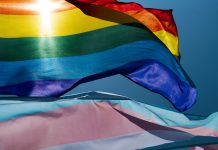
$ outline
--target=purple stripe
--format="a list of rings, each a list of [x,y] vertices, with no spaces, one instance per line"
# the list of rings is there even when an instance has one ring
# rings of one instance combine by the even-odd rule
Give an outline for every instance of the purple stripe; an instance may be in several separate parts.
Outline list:
[[[196,97],[197,95],[197,91],[189,85],[183,81],[178,78],[173,72],[164,65],[161,63],[151,60],[144,64],[136,70],[126,75],[129,78],[138,84],[160,94],[170,100],[170,102],[175,106],[173,107],[179,108],[179,111],[184,111],[190,108],[195,102]]]
[[[184,111],[191,107],[195,103],[196,93],[196,89],[193,88],[185,82],[184,82],[177,77],[176,74],[164,65],[157,61],[153,60],[142,60],[140,61],[132,62],[115,69],[102,73],[90,76],[80,79],[48,81],[32,81],[10,86],[0,87],[0,93],[7,94],[12,94],[20,96],[59,96],[67,92],[79,84],[87,82],[106,77],[117,74],[121,74],[127,77],[142,86],[160,94],[164,96],[180,111]]]
[[[53,96],[59,96],[64,92],[69,90],[78,80],[79,79],[73,79],[71,80],[47,80],[35,81],[31,81],[19,84],[13,85],[8,86],[0,87],[0,94],[5,94],[21,96],[38,96],[42,97]]]

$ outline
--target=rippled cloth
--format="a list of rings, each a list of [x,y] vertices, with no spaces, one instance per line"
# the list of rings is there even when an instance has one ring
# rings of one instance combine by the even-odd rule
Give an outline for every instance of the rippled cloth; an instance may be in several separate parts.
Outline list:
[[[113,94],[101,92],[90,92],[71,96],[67,96],[59,98],[1,98],[0,105],[0,149],[5,150],[22,150],[26,149],[31,150],[41,149],[46,150],[80,149],[99,150],[103,149],[108,150],[131,150],[148,148],[153,149],[163,148],[167,149],[189,147],[201,146],[209,149],[216,150],[217,145],[212,145],[218,143],[218,113],[211,114],[209,117],[203,120],[190,120],[182,114],[143,104],[125,97]]]
[[[179,55],[178,44],[174,38],[177,38],[176,26],[170,11],[151,9],[147,9],[135,3],[120,3],[113,1],[70,1],[71,3],[61,0],[32,0],[6,1],[4,0],[0,2],[0,56],[0,94],[5,94],[21,96],[40,97],[57,97],[62,95],[80,84],[113,75],[121,74],[138,84],[152,91],[160,94],[168,99],[177,110],[182,111],[189,109],[195,102],[197,93],[195,87],[180,65],[177,58]]]

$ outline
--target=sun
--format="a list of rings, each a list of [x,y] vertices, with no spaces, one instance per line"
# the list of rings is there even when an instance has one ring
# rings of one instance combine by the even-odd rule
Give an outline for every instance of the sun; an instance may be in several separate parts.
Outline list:
[[[63,1],[46,0],[37,0],[36,3],[31,6],[33,10],[37,11],[39,13],[41,22],[41,31],[40,35],[43,36],[48,36],[52,35],[52,21],[51,23],[52,17],[52,12],[53,12],[61,7],[61,5]]]

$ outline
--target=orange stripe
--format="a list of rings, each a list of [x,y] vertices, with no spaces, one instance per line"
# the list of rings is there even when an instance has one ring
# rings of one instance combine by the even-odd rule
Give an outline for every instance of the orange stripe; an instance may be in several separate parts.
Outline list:
[[[162,10],[156,9],[144,8],[140,5],[135,3],[121,3],[117,2],[117,3],[108,4],[104,5],[105,7],[113,9],[127,14],[133,17],[144,24],[151,29],[151,31],[155,32],[157,31],[164,30],[168,32],[169,32],[175,36],[179,35],[177,33],[176,25],[174,19],[173,20],[172,10]]]
[[[153,32],[157,32],[158,31],[163,30],[167,31],[166,30],[164,26],[167,26],[162,24],[164,23],[162,23],[151,13],[144,9],[145,10],[139,11],[129,11],[125,13],[133,17],[142,23]],[[177,34],[175,31],[173,35],[176,36],[177,36]]]
[[[34,3],[38,1],[39,0],[1,0],[1,3]],[[65,0],[48,0],[52,2],[64,1]]]
[[[13,1],[1,0],[0,3],[0,14],[6,14],[23,15],[30,15],[39,14],[39,11],[33,8],[35,7],[38,2],[35,0],[23,0],[19,1],[15,0]],[[59,5],[57,6],[59,7],[51,11],[53,12],[57,12],[61,11],[68,10],[76,8],[75,6],[65,1],[61,0],[50,0],[51,3]]]
[[[175,21],[174,20],[172,13],[172,10],[166,10],[150,9],[145,9],[149,12],[155,15],[155,16],[159,21],[162,25],[162,26],[164,29],[165,30],[171,33],[176,36],[178,36],[178,34]]]
[[[153,32],[163,30],[167,31],[171,33],[175,36],[177,36],[177,29],[170,11],[164,10],[150,9],[146,9],[139,5],[134,3],[116,3],[114,4],[110,4],[104,5],[107,7],[127,14],[133,17],[138,20],[146,26]],[[38,10],[33,10],[30,6],[35,4],[36,2],[37,4],[37,0],[1,0],[0,5],[0,14],[17,14],[24,15],[39,14]],[[63,0],[50,0],[50,2],[55,3],[59,3],[60,7],[52,11],[55,12],[67,10],[68,10],[76,8],[75,6]]]
[[[127,14],[133,17],[141,22],[147,26],[154,32],[162,30],[169,32],[175,36],[178,36],[175,22],[174,21],[172,13],[172,10],[165,10],[153,9],[145,8],[139,4],[132,2],[133,3],[128,3],[118,2],[115,0],[76,0],[78,2],[74,2],[76,1],[74,0],[66,0],[74,4],[76,3],[80,3],[78,1],[96,5],[99,5],[105,7],[122,12]]]

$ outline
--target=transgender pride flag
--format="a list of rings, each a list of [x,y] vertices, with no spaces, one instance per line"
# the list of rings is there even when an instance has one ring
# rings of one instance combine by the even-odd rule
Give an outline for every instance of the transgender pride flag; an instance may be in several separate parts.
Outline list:
[[[152,150],[156,149],[189,148],[190,150],[197,149],[202,149],[217,150],[218,136],[218,113],[214,113],[204,120],[190,120],[182,114],[162,109],[152,106],[140,103],[125,97],[113,94],[98,92],[91,92],[70,96],[62,97],[58,99],[54,98],[1,98],[0,105],[0,150],[7,150],[82,150],[132,150],[148,148]]]

